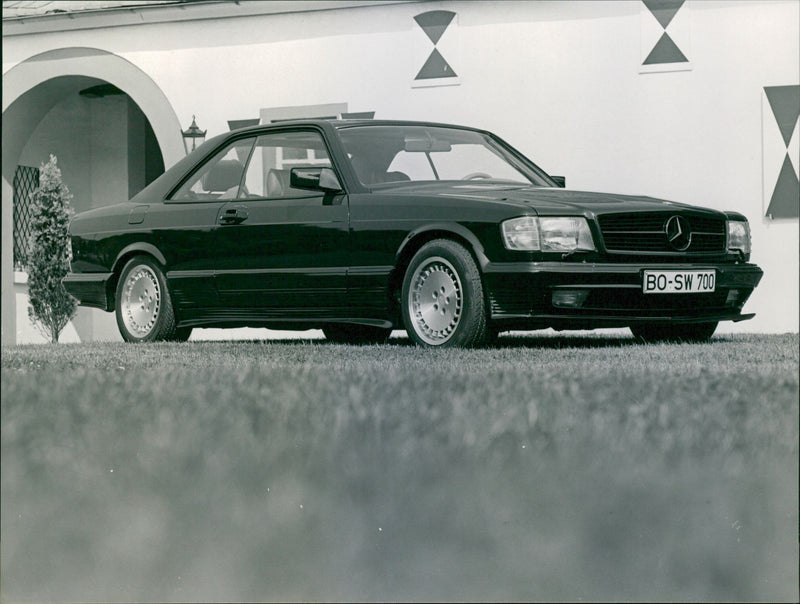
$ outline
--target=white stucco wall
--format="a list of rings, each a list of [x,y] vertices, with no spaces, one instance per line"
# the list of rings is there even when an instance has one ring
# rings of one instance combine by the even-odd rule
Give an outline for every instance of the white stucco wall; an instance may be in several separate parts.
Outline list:
[[[762,103],[763,87],[800,84],[800,4],[796,1],[687,1],[680,14],[689,44],[691,70],[641,74],[643,5],[638,2],[427,2],[296,13],[150,24],[8,37],[3,42],[3,72],[36,52],[74,46],[91,46],[117,54],[144,71],[165,94],[185,128],[193,116],[212,135],[228,130],[227,120],[257,118],[263,108],[345,102],[351,111],[375,110],[377,118],[401,118],[462,123],[493,130],[553,174],[566,174],[569,188],[643,194],[741,212],[748,217],[753,231],[754,258],[766,275],[745,309],[759,314],[753,321],[725,326],[725,330],[767,332],[798,331],[798,219],[773,220],[763,217]],[[441,41],[442,53],[460,77],[458,86],[414,87],[410,84],[432,47],[412,18],[419,13],[439,9],[455,11],[458,17]]]

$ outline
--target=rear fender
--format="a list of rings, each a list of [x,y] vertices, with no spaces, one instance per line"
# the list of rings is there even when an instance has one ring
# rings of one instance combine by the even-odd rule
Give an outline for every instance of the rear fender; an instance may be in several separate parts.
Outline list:
[[[152,256],[165,267],[167,263],[165,258],[159,249],[150,243],[142,242],[136,242],[125,247],[119,252],[114,262],[113,269],[113,273],[118,273],[121,269],[124,262],[129,257],[135,253],[144,253]]]
[[[128,259],[137,254],[144,254],[149,255],[157,260],[162,266],[166,266],[166,259],[159,249],[150,243],[142,242],[136,242],[125,247],[118,253],[112,268],[112,277],[108,280],[107,289],[108,310],[113,310],[116,303],[116,293],[117,283],[123,268]]]

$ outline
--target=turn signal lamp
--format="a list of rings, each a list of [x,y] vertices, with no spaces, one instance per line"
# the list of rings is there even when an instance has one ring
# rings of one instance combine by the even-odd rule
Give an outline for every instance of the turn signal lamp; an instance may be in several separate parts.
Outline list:
[[[727,220],[727,249],[730,251],[739,251],[748,256],[751,250],[751,239],[749,223],[743,220]]]

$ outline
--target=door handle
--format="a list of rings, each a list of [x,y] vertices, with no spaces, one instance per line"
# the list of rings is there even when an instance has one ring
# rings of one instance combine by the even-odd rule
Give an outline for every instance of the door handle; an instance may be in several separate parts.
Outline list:
[[[230,225],[239,224],[248,218],[249,216],[248,212],[242,208],[232,208],[225,211],[220,217],[219,222],[224,225]]]

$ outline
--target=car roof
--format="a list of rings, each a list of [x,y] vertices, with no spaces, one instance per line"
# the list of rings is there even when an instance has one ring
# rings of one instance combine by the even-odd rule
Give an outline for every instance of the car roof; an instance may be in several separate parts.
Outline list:
[[[299,119],[295,120],[282,120],[266,124],[253,125],[237,129],[232,132],[241,133],[252,131],[260,131],[266,128],[279,128],[285,126],[310,126],[323,127],[327,125],[337,129],[366,126],[420,126],[454,128],[468,130],[479,131],[479,129],[460,125],[432,122],[404,120],[346,119]]]

